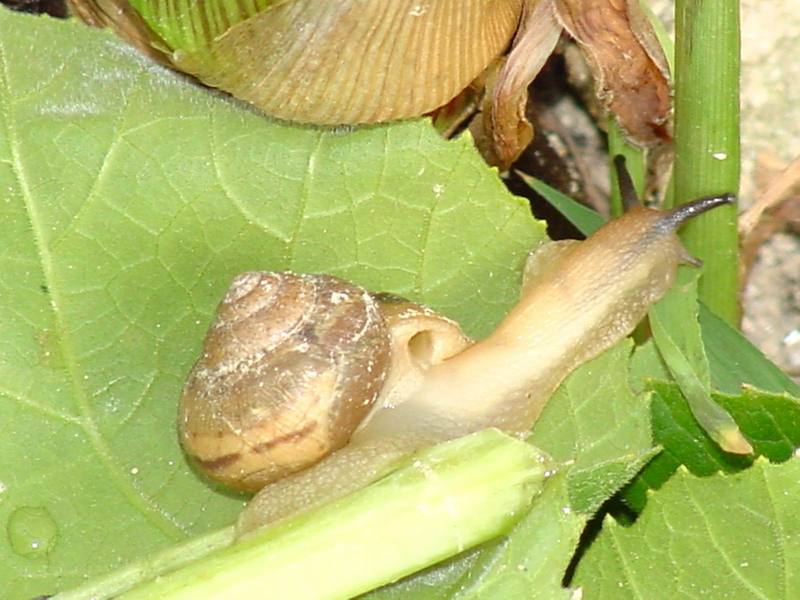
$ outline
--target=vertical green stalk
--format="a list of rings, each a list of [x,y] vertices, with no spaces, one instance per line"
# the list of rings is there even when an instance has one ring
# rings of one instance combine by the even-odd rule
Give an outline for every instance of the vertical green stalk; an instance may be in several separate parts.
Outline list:
[[[701,196],[738,191],[740,170],[739,155],[739,6],[737,0],[676,0],[675,148],[676,152],[674,174],[676,202],[682,203]],[[699,297],[717,314],[733,325],[737,325],[739,318],[738,293],[738,243],[735,205],[713,211],[690,223],[683,229],[682,236],[688,249],[705,262],[704,274],[700,282]]]
[[[612,218],[617,218],[624,212],[617,175],[613,163],[614,156],[623,155],[626,160],[626,165],[639,198],[641,198],[644,190],[645,172],[644,152],[640,149],[627,142],[626,138],[615,118],[611,117],[608,121],[608,141],[610,165],[610,212]]]

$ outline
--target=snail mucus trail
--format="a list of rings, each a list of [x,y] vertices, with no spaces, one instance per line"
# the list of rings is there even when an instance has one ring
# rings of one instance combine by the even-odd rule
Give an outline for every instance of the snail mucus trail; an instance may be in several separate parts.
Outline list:
[[[376,295],[333,276],[251,271],[237,277],[219,306],[216,319],[205,338],[202,355],[189,375],[179,406],[180,438],[186,452],[209,477],[241,490],[260,491],[244,511],[238,524],[242,533],[359,488],[380,476],[394,462],[421,448],[492,426],[517,435],[528,432],[554,390],[573,369],[626,337],[673,283],[679,262],[698,264],[682,247],[675,231],[686,219],[734,199],[729,195],[703,198],[667,212],[634,206],[625,215],[604,225],[585,241],[550,242],[539,247],[528,258],[520,301],[486,339],[473,343],[454,322],[425,307],[386,295]],[[623,173],[623,193],[630,201],[632,189]]]

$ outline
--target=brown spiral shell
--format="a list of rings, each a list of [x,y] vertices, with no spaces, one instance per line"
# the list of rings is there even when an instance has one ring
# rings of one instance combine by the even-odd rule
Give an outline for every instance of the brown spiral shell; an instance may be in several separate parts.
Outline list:
[[[191,371],[180,400],[179,425],[183,448],[210,477],[237,489],[256,490],[270,482],[311,465],[347,443],[351,434],[371,409],[381,389],[389,364],[389,344],[386,326],[377,303],[364,289],[329,275],[313,275],[284,272],[247,272],[236,277],[218,308],[216,318],[203,343],[203,353]]]

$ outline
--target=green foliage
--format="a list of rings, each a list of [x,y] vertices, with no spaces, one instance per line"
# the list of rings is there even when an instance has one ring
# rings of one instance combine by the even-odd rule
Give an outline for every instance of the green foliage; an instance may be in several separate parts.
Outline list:
[[[720,449],[698,424],[691,412],[688,404],[675,384],[654,381],[649,384],[653,392],[651,419],[654,441],[663,447],[663,451],[654,458],[626,491],[625,498],[632,508],[641,511],[644,507],[647,489],[656,489],[669,479],[678,467],[683,465],[696,475],[710,475],[718,471],[737,472],[750,466],[754,456],[729,454]],[[786,461],[800,445],[800,400],[787,394],[773,394],[746,388],[740,395],[713,394],[714,400],[731,415],[743,433],[751,442],[756,456],[764,456],[773,461]]]
[[[731,394],[737,394],[743,385],[748,385],[768,391],[778,393],[784,392],[800,397],[800,386],[764,356],[762,352],[748,342],[741,332],[732,327],[713,313],[701,302],[698,318],[700,324],[704,346],[710,362],[712,388]]]
[[[800,515],[796,502],[800,489],[800,460],[795,459],[780,465],[772,465],[764,460],[757,461],[750,469],[734,475],[716,474],[706,478],[696,478],[683,468],[649,501],[647,509],[633,526],[624,529],[607,516],[601,532],[579,564],[574,583],[581,586],[585,600],[605,598],[619,600],[630,598],[667,599],[723,598],[747,600],[755,598],[774,600],[797,598],[800,593]]]
[[[649,428],[649,398],[647,394],[634,395],[629,389],[627,379],[627,366],[632,344],[626,341],[586,364],[565,381],[548,404],[533,429],[532,439],[536,445],[549,453],[554,459],[571,465],[568,490],[572,509],[589,514],[630,479],[653,454],[653,450]]]
[[[698,321],[697,287],[698,271],[691,272],[680,268],[673,288],[649,311],[649,319],[655,344],[667,368],[679,386],[690,407],[695,419],[712,438],[725,450],[742,454],[750,453],[752,449],[729,414],[710,398],[711,387],[709,366]]]
[[[520,173],[523,180],[557,210],[583,234],[588,235],[600,227],[604,221],[603,217],[593,210],[583,205],[543,182],[533,177]]]

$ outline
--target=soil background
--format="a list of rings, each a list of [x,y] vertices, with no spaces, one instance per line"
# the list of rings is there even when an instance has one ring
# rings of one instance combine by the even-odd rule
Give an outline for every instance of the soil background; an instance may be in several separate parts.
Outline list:
[[[741,4],[742,44],[742,166],[741,197],[743,206],[749,205],[780,171],[800,156],[800,0],[743,0]],[[744,312],[742,326],[745,334],[771,358],[796,378],[800,380],[800,186],[796,180],[793,193],[788,193],[783,202],[783,222],[776,224],[775,233],[759,247],[742,299]]]

